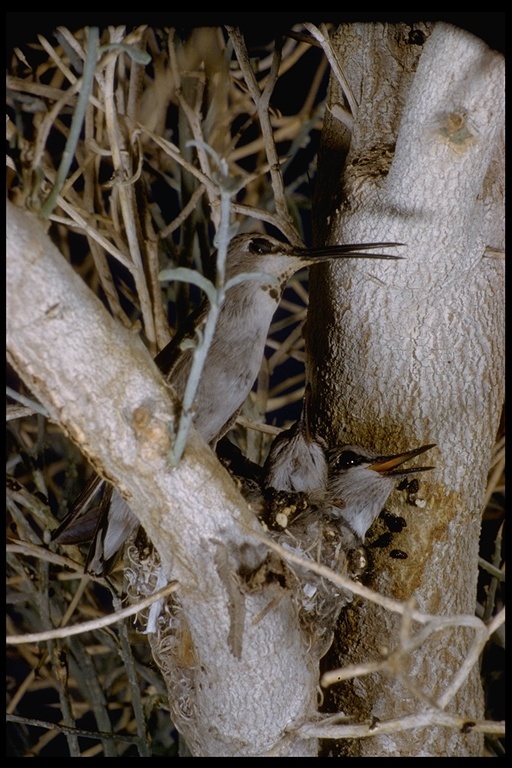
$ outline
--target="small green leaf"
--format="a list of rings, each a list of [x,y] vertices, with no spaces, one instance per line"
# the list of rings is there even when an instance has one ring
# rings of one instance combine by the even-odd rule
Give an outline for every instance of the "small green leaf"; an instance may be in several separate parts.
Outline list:
[[[159,274],[159,280],[163,282],[168,281],[177,281],[195,284],[205,292],[212,305],[215,305],[217,301],[217,291],[213,283],[202,275],[201,273],[191,269],[182,267],[170,268],[162,270]]]

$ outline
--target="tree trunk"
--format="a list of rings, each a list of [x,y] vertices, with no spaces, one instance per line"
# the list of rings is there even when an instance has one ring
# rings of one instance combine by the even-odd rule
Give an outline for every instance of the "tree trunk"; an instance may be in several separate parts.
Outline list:
[[[308,367],[321,429],[331,444],[356,443],[391,453],[434,442],[434,471],[421,475],[421,491],[416,495],[393,493],[388,507],[408,523],[391,545],[401,559],[390,558],[390,549],[372,549],[373,588],[403,601],[413,597],[420,609],[440,615],[474,613],[483,494],[504,397],[504,65],[503,58],[469,33],[442,23],[433,25],[346,25],[333,36],[333,47],[358,106],[352,127],[346,119],[340,85],[332,74],[320,157],[314,231],[318,242],[394,241],[404,243],[401,261],[341,264],[312,270],[307,330]],[[467,654],[472,634],[461,627],[435,634],[409,655],[391,677],[373,673],[332,690],[330,705],[357,720],[390,718],[426,710],[432,703],[473,720],[483,715],[483,700],[477,666],[457,693],[447,688]],[[356,600],[345,612],[329,667],[372,661],[401,645],[399,619],[378,606]],[[385,737],[376,736],[335,747],[336,753],[387,756],[478,756],[483,752],[481,735],[428,726]]]

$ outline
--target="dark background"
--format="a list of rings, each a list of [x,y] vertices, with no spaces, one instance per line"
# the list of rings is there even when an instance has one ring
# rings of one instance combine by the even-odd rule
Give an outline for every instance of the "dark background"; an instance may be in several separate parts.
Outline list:
[[[137,26],[145,23],[155,27],[169,26],[187,28],[202,26],[219,26],[225,24],[240,26],[246,35],[249,43],[265,42],[294,24],[302,21],[343,23],[366,22],[412,23],[422,21],[444,21],[466,29],[482,39],[491,47],[505,53],[505,36],[506,16],[505,12],[280,12],[143,12],[123,11],[101,12],[92,11],[86,12],[6,12],[6,53],[8,61],[12,48],[34,40],[37,34],[50,34],[56,26],[61,25],[74,29],[92,25],[101,27],[123,24]]]

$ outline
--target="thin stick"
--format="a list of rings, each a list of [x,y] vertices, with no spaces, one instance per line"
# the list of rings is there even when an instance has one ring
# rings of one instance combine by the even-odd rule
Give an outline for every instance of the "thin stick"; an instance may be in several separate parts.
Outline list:
[[[97,619],[71,626],[63,627],[39,633],[31,633],[23,635],[12,635],[6,637],[6,644],[11,645],[42,642],[59,638],[63,638],[91,631],[117,623],[119,621],[134,615],[148,607],[154,602],[163,598],[176,591],[179,585],[177,581],[173,581],[164,588],[159,590],[152,595],[122,610],[111,615],[101,617]]]

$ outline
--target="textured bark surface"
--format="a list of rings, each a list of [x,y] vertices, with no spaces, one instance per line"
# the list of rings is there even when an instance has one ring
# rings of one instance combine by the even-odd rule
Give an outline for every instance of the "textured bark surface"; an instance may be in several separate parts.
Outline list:
[[[420,494],[425,506],[410,506],[395,492],[388,508],[404,517],[408,525],[392,542],[408,559],[391,559],[388,550],[373,550],[374,568],[372,587],[402,600],[414,596],[420,609],[439,614],[474,613],[482,500],[504,396],[504,65],[503,58],[470,34],[446,25],[393,26],[376,24],[342,26],[333,39],[341,66],[359,106],[351,134],[336,116],[343,99],[333,77],[319,166],[315,220],[317,242],[397,241],[407,245],[398,252],[405,259],[394,263],[348,264],[312,271],[307,336],[309,378],[313,380],[316,411],[323,415],[320,429],[331,443],[356,442],[389,453],[436,442],[437,448],[429,453],[437,469],[422,476]],[[362,755],[409,756],[465,756],[482,754],[481,736],[434,727],[383,738],[377,736],[336,749]],[[347,609],[331,666],[377,659],[382,649],[398,646],[398,619],[365,602]],[[423,709],[427,705],[397,680],[370,674],[334,692],[334,705],[355,718],[392,717]],[[465,629],[438,634],[411,656],[404,667],[408,680],[435,702],[465,657],[471,634]],[[481,717],[483,704],[477,668],[447,708],[470,718]]]
[[[241,587],[241,574],[262,563],[268,550],[254,534],[262,529],[219,461],[195,431],[190,437],[183,460],[175,470],[168,465],[169,427],[174,418],[173,397],[139,338],[114,321],[46,236],[42,223],[33,215],[7,203],[7,347],[9,361],[41,403],[98,468],[122,492],[158,550],[162,565],[160,580],[178,579],[177,603],[168,606],[169,625],[160,634],[161,644],[150,637],[161,667],[174,677],[167,677],[173,718],[195,756],[287,756],[316,756],[317,740],[298,738],[293,728],[315,714],[318,667],[301,636],[293,606],[285,593],[272,609],[263,613],[275,595],[264,589],[250,594]]]

